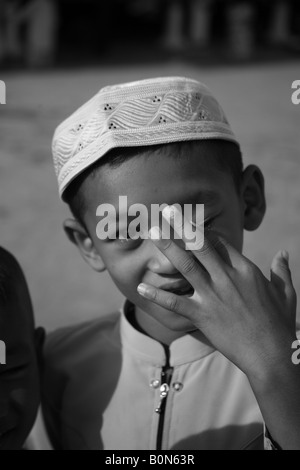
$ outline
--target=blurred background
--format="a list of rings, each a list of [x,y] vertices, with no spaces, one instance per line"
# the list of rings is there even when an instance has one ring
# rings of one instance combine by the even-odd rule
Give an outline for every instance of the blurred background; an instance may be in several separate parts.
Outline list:
[[[192,60],[213,63],[231,60],[243,60],[255,57],[260,59],[281,58],[287,55],[291,56],[300,51],[299,39],[300,35],[300,7],[299,0],[102,0],[0,0],[0,61],[2,65],[10,68],[67,65],[110,63],[117,59],[119,63],[140,60],[162,60],[171,55]]]
[[[289,249],[296,288],[300,293],[300,260],[299,251],[300,157],[300,107],[291,104],[292,82],[300,78],[300,0],[0,0],[0,79],[7,83],[7,105],[0,105],[0,243],[16,255],[26,272],[35,308],[37,323],[49,329],[93,318],[119,308],[123,300],[107,275],[93,273],[66,238],[62,229],[62,223],[69,210],[59,199],[51,157],[51,139],[56,126],[102,87],[120,82],[158,76],[184,75],[206,82],[221,103],[243,148],[245,164],[254,163],[260,166],[266,178],[268,210],[263,226],[257,232],[245,234],[245,252],[268,276],[271,259],[279,249]]]

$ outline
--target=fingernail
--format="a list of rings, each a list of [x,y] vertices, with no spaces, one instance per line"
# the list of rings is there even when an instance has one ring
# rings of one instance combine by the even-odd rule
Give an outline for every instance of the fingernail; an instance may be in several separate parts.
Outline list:
[[[158,227],[152,227],[149,232],[149,235],[152,240],[160,240],[162,238],[162,234],[160,228]]]
[[[139,294],[145,297],[147,297],[148,290],[146,285],[144,284],[139,284],[137,288]]]
[[[173,219],[175,217],[175,213],[176,209],[174,206],[169,206],[165,207],[162,213],[162,215],[166,218]]]
[[[283,249],[281,253],[282,259],[283,257],[288,264],[289,262],[289,255],[288,251],[284,250]]]

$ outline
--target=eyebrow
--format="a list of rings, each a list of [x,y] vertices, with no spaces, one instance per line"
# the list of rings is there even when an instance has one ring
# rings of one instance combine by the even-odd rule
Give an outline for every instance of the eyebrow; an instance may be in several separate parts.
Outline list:
[[[211,204],[217,202],[221,199],[220,195],[215,191],[211,190],[203,190],[201,191],[196,193],[194,197],[197,199],[199,198],[199,203],[204,204]]]

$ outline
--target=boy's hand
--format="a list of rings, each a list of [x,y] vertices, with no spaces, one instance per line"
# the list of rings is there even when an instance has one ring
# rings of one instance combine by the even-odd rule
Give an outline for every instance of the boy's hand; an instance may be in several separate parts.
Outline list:
[[[246,374],[259,405],[267,427],[273,438],[283,449],[300,449],[300,370],[292,362],[292,345],[296,338],[296,294],[292,282],[287,252],[277,253],[272,263],[270,280],[268,280],[254,264],[242,255],[225,240],[211,232],[209,237],[205,237],[204,246],[191,252],[181,248],[171,240],[156,239],[157,235],[157,227],[153,233],[151,229],[150,235],[156,245],[195,289],[192,297],[179,296],[144,284],[138,287],[139,293],[147,299],[165,308],[184,316],[200,329],[217,349]],[[173,224],[177,233],[181,233],[181,228],[174,225],[176,218]]]
[[[34,423],[39,403],[38,349],[41,349],[45,331],[41,329],[34,330],[34,322],[32,306],[26,281],[19,265],[12,255],[0,248],[0,340],[6,344],[6,365],[0,365],[0,449],[21,449]]]
[[[282,352],[291,354],[291,346],[295,338],[296,298],[286,253],[278,253],[273,260],[270,282],[253,263],[243,256],[226,241],[212,233],[205,239],[204,246],[191,252],[181,248],[171,240],[161,239],[152,241],[157,246],[194,288],[194,295],[190,297],[179,296],[147,285],[143,296],[163,307],[186,317],[198,328],[202,331],[215,347],[249,376],[255,375],[258,377],[263,373],[282,356]],[[190,224],[189,220],[184,222]]]

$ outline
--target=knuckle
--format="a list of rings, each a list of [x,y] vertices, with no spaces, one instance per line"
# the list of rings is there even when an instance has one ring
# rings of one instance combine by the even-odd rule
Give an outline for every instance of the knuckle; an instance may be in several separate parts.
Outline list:
[[[177,311],[179,306],[178,299],[177,300],[176,296],[172,295],[173,296],[168,296],[167,300],[166,301],[166,305],[168,309],[173,311]]]
[[[172,240],[170,239],[162,239],[159,246],[160,246],[160,247],[162,251],[166,251],[170,249],[172,245]]]
[[[212,244],[210,244],[207,238],[205,238],[201,248],[199,251],[203,255],[207,254],[205,253],[209,253],[211,252],[211,248]]]
[[[229,245],[228,243],[223,237],[219,236],[215,236],[215,237],[211,239],[211,241],[212,245],[216,248],[225,248]]]
[[[229,246],[229,244],[227,240],[219,234],[217,234],[213,232],[208,232],[206,236],[206,243],[212,247],[217,250],[224,249]]]
[[[204,246],[204,240],[203,238],[199,238],[194,241],[190,241],[186,243],[186,249],[192,251],[196,252],[201,253],[202,250]]]
[[[212,255],[215,251],[215,249],[212,243],[210,243],[206,238],[202,244],[202,246],[199,250],[193,250],[198,252],[196,253],[203,258],[205,257],[206,258]]]
[[[155,289],[154,288],[151,292],[151,297],[153,301],[157,301],[159,300],[158,295],[158,291]]]
[[[197,266],[196,261],[192,258],[188,258],[184,260],[183,259],[181,266],[181,270],[183,274],[192,274],[196,272],[197,270]]]

